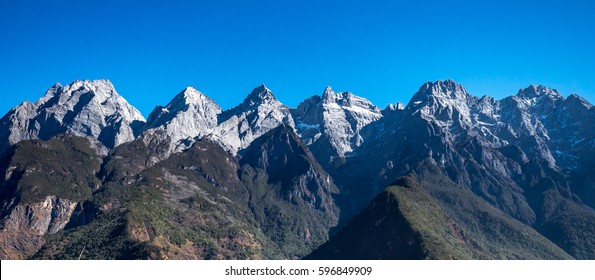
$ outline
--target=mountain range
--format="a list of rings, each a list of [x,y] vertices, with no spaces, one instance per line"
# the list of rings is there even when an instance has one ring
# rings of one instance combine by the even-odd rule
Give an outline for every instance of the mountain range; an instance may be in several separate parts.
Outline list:
[[[185,88],[165,106],[157,106],[146,119],[118,93],[107,79],[52,86],[36,103],[25,102],[9,111],[0,121],[0,259],[450,259],[595,259],[595,107],[579,95],[564,97],[555,90],[534,84],[503,100],[473,96],[453,80],[424,83],[407,104],[392,104],[381,110],[366,99],[349,92],[334,92],[331,87],[291,108],[282,104],[264,84],[257,87],[238,105],[226,111],[194,87]]]

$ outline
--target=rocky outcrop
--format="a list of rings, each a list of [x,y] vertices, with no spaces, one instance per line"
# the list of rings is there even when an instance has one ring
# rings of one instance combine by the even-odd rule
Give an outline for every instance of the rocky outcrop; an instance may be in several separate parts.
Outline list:
[[[62,199],[55,196],[48,196],[41,202],[25,205],[18,205],[12,209],[6,218],[4,218],[0,232],[0,259],[20,259],[29,258],[41,248],[44,242],[44,236],[46,233],[53,234],[63,229],[69,221],[78,203],[66,199]]]

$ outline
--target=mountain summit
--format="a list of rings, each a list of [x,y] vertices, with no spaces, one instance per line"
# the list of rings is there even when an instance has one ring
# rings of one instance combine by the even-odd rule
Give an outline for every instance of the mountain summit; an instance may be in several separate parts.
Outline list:
[[[278,101],[270,89],[267,88],[265,84],[261,84],[261,85],[253,89],[251,93],[247,96],[240,106],[246,108],[246,107],[259,106],[263,104],[277,103]]]
[[[64,87],[59,84],[52,86],[40,100],[35,103],[25,102],[13,109],[0,120],[0,142],[5,145],[0,147],[2,151],[7,148],[6,144],[13,145],[23,140],[36,139],[47,140],[61,133],[67,133],[82,136],[88,136],[98,140],[109,149],[126,142],[132,141],[140,132],[145,120],[138,110],[130,105],[124,98],[117,93],[110,81],[106,80],[97,80],[91,81],[85,80],[83,81],[76,81]]]
[[[367,125],[382,118],[381,110],[374,105],[367,99],[357,96],[350,92],[335,93],[329,85],[324,91],[321,97],[317,95],[309,98],[300,103],[293,113],[297,122],[297,131],[318,157],[319,161],[324,164],[329,164],[338,159],[344,158],[347,153],[351,152],[363,143],[364,139],[360,133],[363,128]]]
[[[247,148],[253,140],[261,136],[282,124],[286,124],[293,128],[294,124],[288,107],[284,105],[276,99],[271,91],[263,84],[253,89],[253,90],[243,102],[235,107],[225,111],[219,115],[219,125],[215,128],[211,137],[229,151],[235,154],[239,150]]]
[[[150,113],[145,129],[155,134],[154,130],[161,130],[169,137],[169,141],[175,145],[183,140],[191,139],[195,137],[201,137],[210,133],[211,129],[217,125],[217,115],[221,113],[221,108],[210,98],[192,87],[187,87],[170,101],[165,107],[158,106]]]

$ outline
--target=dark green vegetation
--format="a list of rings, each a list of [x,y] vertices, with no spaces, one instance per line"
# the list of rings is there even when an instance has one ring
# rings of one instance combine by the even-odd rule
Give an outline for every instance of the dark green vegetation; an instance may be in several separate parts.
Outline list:
[[[6,154],[10,168],[21,172],[24,176],[4,181],[6,186],[13,184],[14,196],[21,200],[17,205],[28,205],[42,200],[50,194],[78,203],[64,229],[54,233],[44,228],[39,232],[31,228],[25,229],[33,235],[43,233],[43,245],[27,257],[47,259],[129,259],[291,259],[303,257],[328,239],[328,230],[336,224],[335,206],[329,194],[337,189],[293,132],[283,126],[263,136],[263,140],[246,149],[246,157],[232,157],[218,145],[206,139],[196,143],[192,148],[149,167],[150,150],[141,139],[118,147],[102,163],[85,139],[71,136],[47,141],[23,141],[13,151]],[[270,166],[259,164],[268,159],[280,158],[274,151],[266,156],[256,151],[267,150],[266,145],[275,145],[287,160],[285,164],[297,167],[284,176],[285,165],[276,162]],[[40,220],[52,220],[51,214],[41,211],[43,206],[34,205]],[[52,162],[42,167],[35,165],[42,157],[51,158]],[[59,171],[61,176],[37,176],[37,170],[50,174]],[[275,173],[271,168],[280,168]],[[75,182],[80,184],[74,189]]]
[[[531,228],[511,218],[478,198],[468,191],[457,187],[446,177],[440,175],[434,171],[425,170],[420,174],[424,181],[418,181],[413,175],[402,178],[375,198],[369,206],[357,216],[328,242],[309,255],[307,259],[568,259],[572,257]]]
[[[53,195],[66,199],[78,201],[90,198],[93,190],[98,188],[101,183],[94,175],[99,169],[102,160],[91,147],[87,139],[65,135],[45,142],[41,141],[23,141],[13,147],[6,153],[1,166],[2,176],[6,176],[2,181],[1,198],[3,202],[15,197],[20,203],[27,204],[43,201],[47,196]]]
[[[61,231],[55,234],[48,234],[46,237],[46,244],[31,258],[36,259],[144,259],[157,253],[157,249],[144,242],[134,241],[126,236],[127,224],[126,214],[119,211],[111,211],[111,212],[101,215],[86,225]]]
[[[536,202],[543,214],[536,223],[535,227],[541,234],[554,242],[570,254],[580,259],[595,259],[595,219],[595,211],[591,208],[564,198],[554,189],[548,189],[540,193],[541,200]]]

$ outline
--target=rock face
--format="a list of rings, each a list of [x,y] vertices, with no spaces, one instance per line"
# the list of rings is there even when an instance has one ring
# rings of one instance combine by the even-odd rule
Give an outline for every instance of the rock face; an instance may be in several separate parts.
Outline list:
[[[291,258],[302,257],[328,239],[330,229],[337,224],[339,212],[332,196],[337,192],[337,188],[330,177],[320,165],[295,133],[291,127],[285,125],[281,125],[253,141],[250,146],[241,152],[240,164],[242,164],[241,177],[251,192],[250,204],[256,219],[262,226],[263,232],[278,244],[295,244],[291,246],[280,246],[282,252]]]
[[[319,164],[291,127],[281,125],[256,140],[245,150],[241,154],[242,158],[240,162],[248,165],[257,170],[261,170],[268,176],[268,183],[279,186],[279,194],[285,199],[302,207],[320,210],[326,213],[326,219],[330,225],[336,222],[335,207],[331,195],[338,192],[330,177]]]
[[[217,117],[221,112],[221,108],[211,99],[192,87],[188,87],[177,95],[174,98],[166,107],[157,106],[150,114],[142,136],[144,143],[149,146],[162,145],[168,148],[159,154],[159,161],[169,157],[172,153],[181,151],[190,147],[194,141],[212,133],[213,128],[217,125]]]
[[[296,122],[296,129],[298,133],[314,153],[320,162],[326,165],[331,163],[336,160],[344,157],[358,147],[364,142],[364,138],[361,133],[362,129],[367,125],[378,120],[382,117],[381,111],[369,101],[366,99],[355,95],[349,92],[335,93],[331,87],[327,87],[321,97],[316,95],[307,99],[300,104],[293,112]]]
[[[239,150],[244,149],[249,146],[252,141],[282,124],[286,124],[293,127],[294,123],[289,108],[282,104],[276,99],[271,91],[263,84],[254,89],[241,104],[224,112],[219,115],[219,124],[213,131],[212,138],[226,149],[234,154]]]
[[[211,99],[192,87],[188,87],[177,95],[166,107],[157,106],[150,115],[146,125],[146,130],[157,128],[162,128],[174,142],[203,136],[209,134],[210,130],[217,125],[217,115],[221,113],[221,108]]]
[[[0,151],[4,151],[10,146],[23,140],[36,139],[46,140],[62,133],[66,133],[81,136],[88,136],[98,140],[107,147],[111,148],[132,140],[139,134],[145,120],[141,114],[116,92],[112,84],[107,80],[97,80],[93,81],[76,81],[64,87],[58,83],[50,88],[42,98],[35,103],[25,102],[8,112],[0,121]]]
[[[25,205],[19,205],[14,208],[7,217],[3,219],[2,229],[0,231],[0,259],[21,259],[29,257],[36,253],[42,246],[44,242],[44,234],[53,234],[63,229],[69,221],[78,203],[65,199],[61,199],[54,196],[48,196],[41,202]]]

